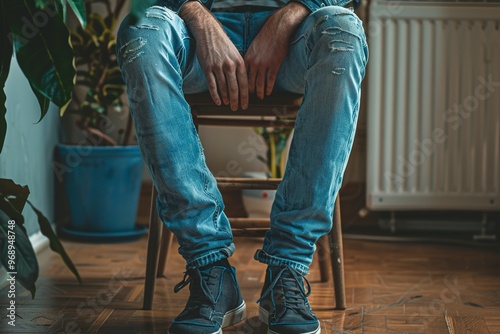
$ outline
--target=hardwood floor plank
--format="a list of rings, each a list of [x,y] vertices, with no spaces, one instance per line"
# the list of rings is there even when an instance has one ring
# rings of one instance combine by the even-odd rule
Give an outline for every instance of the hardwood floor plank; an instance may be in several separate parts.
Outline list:
[[[487,326],[490,331],[490,333],[500,333],[500,309],[497,313],[498,316],[492,316],[494,317],[486,316],[485,315],[484,320]]]
[[[386,327],[388,332],[409,333],[426,333],[426,320],[422,317],[418,317],[396,316],[386,316]]]
[[[91,333],[95,333],[99,332],[101,328],[108,320],[113,312],[114,312],[114,309],[104,309],[98,316],[94,322],[90,327],[88,331]]]
[[[387,329],[386,318],[387,317],[379,315],[375,314],[369,314],[365,313],[363,319],[363,332],[366,333],[387,333]]]
[[[479,334],[488,334],[490,333],[483,319],[482,318],[466,316],[465,317],[457,316],[447,316],[445,317],[448,328],[449,334],[464,334],[468,333]]]
[[[497,306],[492,306],[478,307],[462,304],[464,303],[447,304],[445,307],[445,312],[447,315],[460,316],[465,317],[463,316],[482,317],[490,317],[492,318],[500,316],[500,306],[497,301]]]
[[[331,320],[331,321],[323,320],[323,327],[328,327],[331,333],[363,333],[364,319],[364,310],[362,306],[360,307],[350,307],[343,311],[335,311]]]

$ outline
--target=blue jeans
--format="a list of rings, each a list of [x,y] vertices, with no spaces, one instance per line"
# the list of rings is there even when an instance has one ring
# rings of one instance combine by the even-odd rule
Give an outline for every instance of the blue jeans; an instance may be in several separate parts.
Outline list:
[[[305,94],[297,117],[295,131],[283,180],[278,189],[271,213],[271,227],[266,235],[262,249],[254,254],[257,260],[270,265],[288,265],[305,275],[312,261],[317,240],[332,229],[333,204],[339,190],[354,137],[359,107],[361,82],[364,76],[368,53],[366,41],[361,22],[352,11],[338,6],[326,6],[312,13],[305,19],[291,40],[289,52],[280,68],[274,90]],[[233,254],[235,247],[229,222],[224,212],[224,205],[214,177],[207,167],[201,144],[184,94],[207,92],[205,78],[195,53],[195,42],[182,19],[174,12],[162,6],[148,8],[146,15],[133,25],[125,18],[118,35],[118,60],[125,80],[138,141],[147,165],[159,194],[157,200],[159,214],[166,227],[174,233],[180,245],[179,251],[186,261],[188,268],[205,266]],[[226,12],[214,13],[239,51],[244,54],[272,11],[250,13]]]

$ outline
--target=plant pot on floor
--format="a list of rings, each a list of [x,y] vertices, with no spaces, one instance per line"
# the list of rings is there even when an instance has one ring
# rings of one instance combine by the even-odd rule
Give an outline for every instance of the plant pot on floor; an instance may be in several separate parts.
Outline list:
[[[143,168],[143,164],[139,146],[96,147],[84,146],[58,145],[56,149],[57,162],[56,175],[62,182],[69,210],[69,225],[63,228],[63,233],[68,236],[86,241],[117,241],[137,237],[145,232],[147,228],[137,228],[136,220]]]

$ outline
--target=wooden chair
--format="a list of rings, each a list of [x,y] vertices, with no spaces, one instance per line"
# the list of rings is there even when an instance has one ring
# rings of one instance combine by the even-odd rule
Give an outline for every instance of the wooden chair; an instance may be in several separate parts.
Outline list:
[[[254,127],[294,127],[294,120],[302,100],[302,96],[295,94],[276,94],[261,100],[254,98],[250,100],[249,108],[245,111],[241,110],[234,112],[227,106],[216,107],[208,93],[187,95],[186,98],[191,107],[195,125],[216,125]],[[150,218],[143,309],[148,310],[152,309],[156,277],[163,277],[165,267],[173,237],[172,233],[164,227],[157,214],[156,203],[157,191],[153,185],[151,201]],[[340,207],[338,196],[335,203],[333,227],[330,233],[319,240],[316,255],[319,261],[321,281],[326,282],[330,279],[329,268],[333,273],[333,278],[335,297],[335,309],[340,310],[345,309],[345,294],[342,239]],[[219,189],[276,189],[282,179],[217,178]],[[269,227],[269,219],[255,218],[229,218],[233,232],[235,236],[262,236]],[[239,116],[250,116],[249,120]],[[257,115],[261,119],[255,119]]]

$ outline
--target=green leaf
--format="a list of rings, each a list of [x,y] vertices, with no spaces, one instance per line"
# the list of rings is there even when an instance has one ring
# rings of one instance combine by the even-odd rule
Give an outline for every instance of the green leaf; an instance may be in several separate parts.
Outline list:
[[[33,298],[35,297],[36,289],[35,283],[38,277],[39,269],[37,259],[31,243],[25,231],[21,229],[19,224],[9,225],[8,222],[12,219],[2,210],[0,210],[0,248],[1,252],[0,261],[8,272],[17,272],[16,277],[16,281],[20,283],[24,287],[31,292]],[[15,235],[15,268],[11,268],[9,265],[8,250],[9,245],[8,238],[9,233],[11,235]],[[12,230],[8,227],[12,225]]]
[[[84,3],[84,1],[80,0],[67,0],[68,3],[72,9],[75,15],[79,21],[81,25],[81,26],[85,27],[87,23],[86,18]]]
[[[4,16],[13,35],[14,47],[20,67],[34,89],[60,107],[65,105],[71,97],[73,89],[75,74],[73,63],[73,53],[69,41],[69,31],[55,7],[48,4],[45,9],[38,9],[32,0],[19,0],[17,1],[2,1],[5,13],[10,13]],[[46,24],[34,24],[33,15],[47,18]]]
[[[67,7],[66,0],[34,0],[35,2],[35,6],[36,8],[41,10],[45,10],[45,11],[54,9],[57,13],[61,20],[66,24],[67,13]],[[32,0],[27,0],[30,1],[34,1]],[[49,6],[54,6],[52,7]]]
[[[152,6],[156,3],[156,0],[132,0],[131,5],[131,12],[132,16],[131,20],[131,24],[134,24],[137,19],[144,15],[146,9]]]
[[[45,0],[35,0],[35,6],[38,8],[43,8],[45,5],[47,1]]]
[[[39,123],[43,118],[47,112],[49,108],[50,104],[50,100],[40,93],[30,84],[30,86],[37,99],[40,106],[41,114],[40,118],[37,123]]]
[[[20,213],[22,212],[27,201],[27,199],[30,193],[28,186],[22,186],[9,179],[0,179],[0,193],[5,197],[6,197],[11,204],[14,209]],[[13,216],[9,212],[9,216]]]
[[[5,83],[7,79],[10,68],[13,50],[12,49],[12,45],[8,38],[8,35],[10,31],[6,23],[3,19],[4,15],[4,6],[3,1],[0,1],[0,17],[2,17],[2,21],[0,21],[0,153],[1,153],[5,139],[7,130],[7,125],[5,117],[6,113],[6,108],[5,104],[6,100],[6,96],[4,91]]]
[[[58,238],[52,229],[51,225],[47,218],[36,208],[33,205],[29,200],[28,203],[37,215],[40,228],[42,234],[48,238],[50,243],[50,248],[61,256],[63,260],[66,265],[75,276],[81,285],[82,281],[81,278],[75,266],[67,254],[63,246]]]

